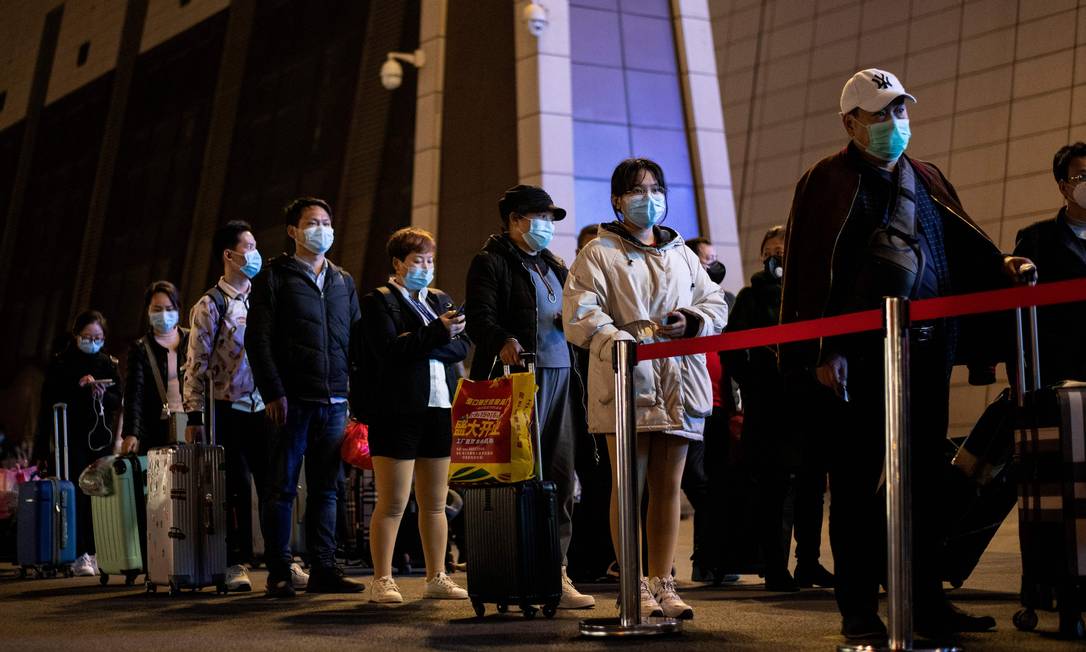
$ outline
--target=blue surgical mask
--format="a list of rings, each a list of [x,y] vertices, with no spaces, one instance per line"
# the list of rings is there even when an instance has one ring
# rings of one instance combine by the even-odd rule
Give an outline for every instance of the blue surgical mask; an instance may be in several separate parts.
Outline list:
[[[660,223],[666,215],[666,197],[661,193],[644,195],[634,195],[627,202],[626,208],[623,214],[623,219],[642,229],[650,228]]]
[[[554,232],[554,225],[551,220],[539,219],[531,219],[529,229],[523,233],[525,242],[533,251],[537,252],[547,248],[552,240]]]
[[[150,323],[155,333],[161,335],[168,333],[177,325],[179,318],[179,313],[175,310],[158,312],[149,312],[148,314]]]
[[[80,337],[76,337],[78,349],[84,353],[92,355],[98,353],[103,346],[104,342],[103,340],[99,340]]]
[[[432,281],[434,276],[434,272],[433,268],[429,268],[425,269],[417,267],[409,267],[404,276],[404,287],[413,292],[417,292],[424,288],[428,287]]]
[[[262,267],[262,257],[258,250],[248,250],[243,254],[239,254],[239,252],[230,252],[234,254],[243,255],[245,260],[244,264],[240,265],[240,270],[246,277],[251,279],[258,274]]]
[[[865,150],[874,157],[887,161],[896,161],[907,148],[911,135],[909,119],[894,119],[866,125],[868,136],[868,144]]]
[[[328,251],[331,247],[334,241],[334,232],[332,226],[315,225],[302,230],[302,239],[298,242],[312,253],[320,255]]]

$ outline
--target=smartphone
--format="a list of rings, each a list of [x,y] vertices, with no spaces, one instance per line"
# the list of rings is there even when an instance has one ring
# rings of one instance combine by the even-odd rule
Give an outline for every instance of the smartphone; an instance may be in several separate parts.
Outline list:
[[[459,315],[463,315],[465,310],[466,302],[461,304],[460,305],[460,306],[456,308],[456,314]]]
[[[679,321],[679,315],[675,314],[668,314],[664,321],[665,325],[671,325]]]
[[[112,387],[116,382],[112,379],[98,379],[91,382],[90,384],[105,387]]]

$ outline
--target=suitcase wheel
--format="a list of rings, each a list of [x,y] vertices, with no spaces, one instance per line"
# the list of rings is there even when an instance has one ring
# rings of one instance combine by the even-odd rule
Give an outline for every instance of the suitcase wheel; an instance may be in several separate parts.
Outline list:
[[[481,601],[472,601],[472,606],[474,610],[477,617],[483,617],[485,613],[485,605]]]
[[[216,594],[226,595],[228,592],[227,587],[225,583],[220,583],[216,585]]]
[[[524,604],[520,606],[522,611],[524,619],[533,619],[538,612],[537,608],[531,605]]]
[[[1061,637],[1066,639],[1077,640],[1086,639],[1086,625],[1081,616],[1077,614],[1061,614],[1060,617],[1059,629]]]
[[[64,570],[64,573],[66,577],[71,578],[75,576],[74,571],[71,566],[67,566]]]
[[[101,573],[99,577],[100,584],[104,586],[108,584],[109,580],[109,575],[105,573]]]
[[[175,583],[171,581],[169,584],[169,595],[172,597],[178,596],[181,594],[181,590],[179,586]]]
[[[1017,611],[1012,618],[1012,622],[1017,629],[1024,631],[1032,631],[1037,627],[1038,621],[1038,616],[1034,610],[1028,608]]]
[[[137,571],[136,573],[125,573],[125,580],[124,584],[129,587],[134,586],[136,578],[140,575]]]
[[[496,606],[497,612],[500,614],[504,614],[508,612],[508,605],[504,603],[498,603]]]
[[[35,579],[41,579],[45,577],[45,573],[42,568],[38,567],[34,567],[34,575]]]
[[[147,593],[157,593],[157,585],[153,583],[148,579],[145,583],[145,588]]]
[[[20,567],[19,572],[19,579],[26,579],[28,574],[27,569],[26,567]]]
[[[545,617],[549,619],[553,618],[557,612],[557,606],[553,604],[547,604],[542,607],[542,612]]]

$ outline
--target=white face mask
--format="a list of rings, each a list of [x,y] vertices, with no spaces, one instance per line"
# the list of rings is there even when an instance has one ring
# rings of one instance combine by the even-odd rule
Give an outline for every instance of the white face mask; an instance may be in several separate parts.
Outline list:
[[[1082,209],[1086,209],[1086,180],[1078,182],[1072,193],[1072,197],[1075,203]]]

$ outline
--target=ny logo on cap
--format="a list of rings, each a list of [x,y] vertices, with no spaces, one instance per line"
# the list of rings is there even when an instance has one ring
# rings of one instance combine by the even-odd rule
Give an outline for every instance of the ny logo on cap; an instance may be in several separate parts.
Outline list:
[[[879,90],[890,88],[892,86],[892,82],[889,79],[885,73],[878,73],[873,76],[872,80],[877,86]]]

